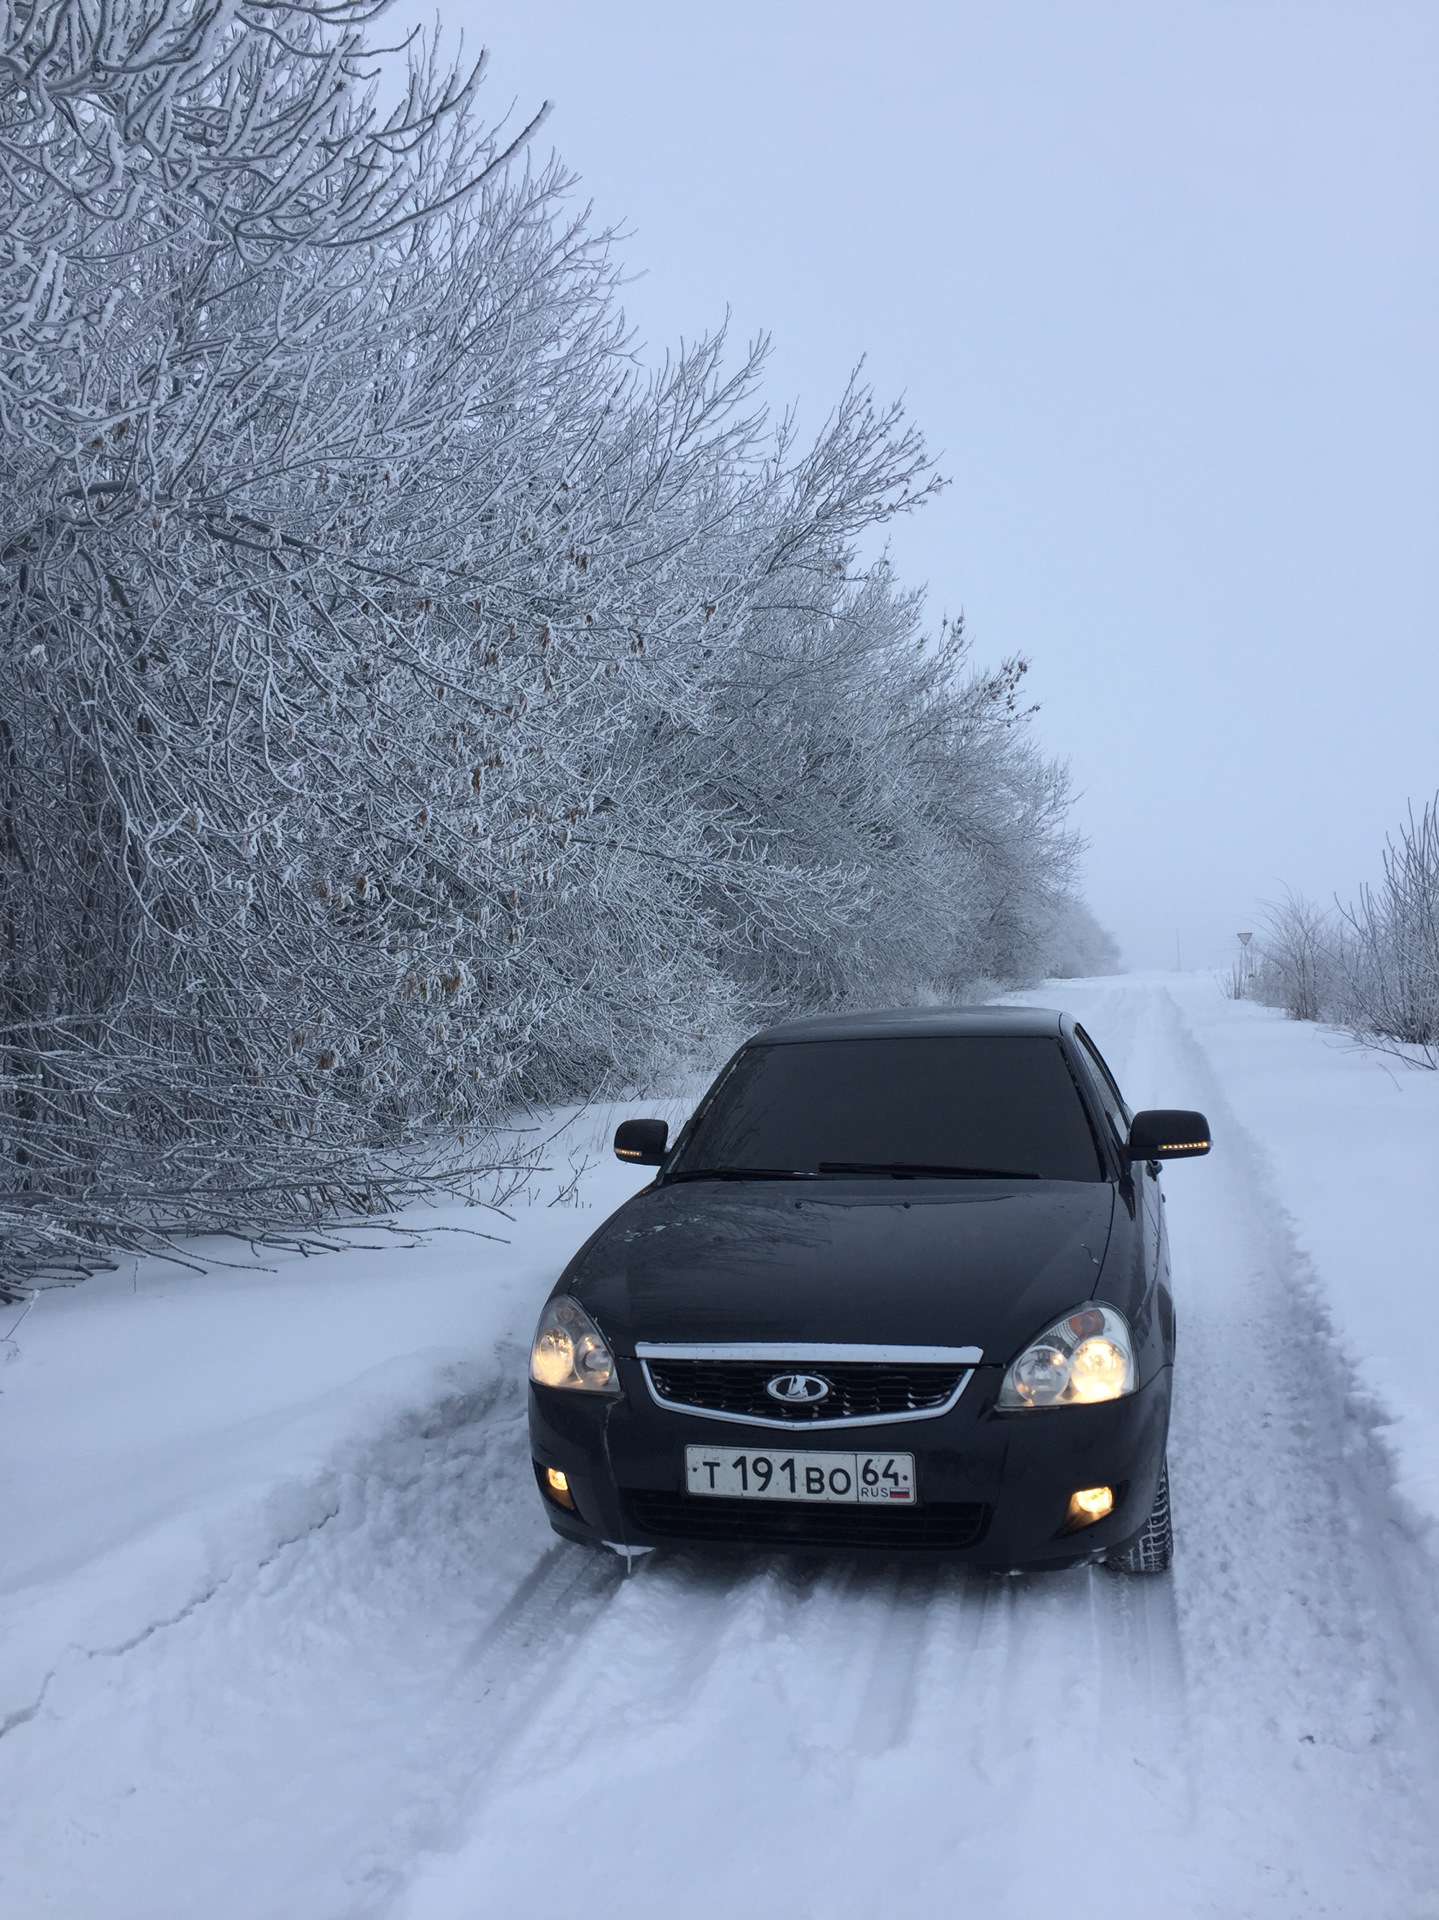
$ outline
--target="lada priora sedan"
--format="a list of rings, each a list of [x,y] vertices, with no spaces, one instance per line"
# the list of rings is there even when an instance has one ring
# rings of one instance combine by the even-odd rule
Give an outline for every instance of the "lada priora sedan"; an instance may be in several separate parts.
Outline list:
[[[1172,1109],[1131,1114],[1095,1045],[1070,1016],[1025,1007],[892,1011],[796,1021],[756,1035],[725,1067],[671,1147],[663,1121],[627,1120],[615,1136],[621,1159],[658,1168],[655,1179],[610,1217],[571,1260],[541,1313],[530,1360],[530,1427],[537,1480],[554,1529],[569,1539],[632,1554],[656,1547],[938,1551],[997,1569],[1059,1568],[1094,1559],[1126,1572],[1162,1572],[1172,1552],[1166,1461],[1175,1329],[1159,1162],[1209,1151],[1205,1116]]]

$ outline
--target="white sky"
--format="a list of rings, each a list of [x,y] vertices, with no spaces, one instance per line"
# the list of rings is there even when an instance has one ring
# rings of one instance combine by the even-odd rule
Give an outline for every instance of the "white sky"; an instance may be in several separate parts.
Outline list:
[[[901,577],[929,584],[932,616],[963,609],[980,658],[1028,653],[1041,743],[1073,766],[1091,902],[1136,966],[1219,961],[1285,885],[1323,897],[1376,875],[1385,833],[1439,787],[1439,299],[1438,8],[1425,4],[1030,0],[874,1],[443,0],[442,22],[491,50],[490,113],[555,101],[541,144],[565,156],[602,221],[627,227],[628,309],[652,352],[732,317],[736,334],[774,333],[769,395],[816,427],[861,355],[881,398],[902,393],[954,485],[892,538]]]

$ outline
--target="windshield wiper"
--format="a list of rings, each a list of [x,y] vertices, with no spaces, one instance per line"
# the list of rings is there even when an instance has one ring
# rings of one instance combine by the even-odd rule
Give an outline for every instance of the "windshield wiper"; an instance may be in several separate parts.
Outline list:
[[[821,1161],[818,1165],[819,1174],[888,1176],[901,1178],[924,1177],[959,1178],[1036,1179],[1041,1176],[1033,1172],[1004,1169],[899,1162],[879,1163]]]
[[[728,1167],[716,1168],[688,1169],[671,1173],[667,1177],[667,1181],[683,1181],[705,1179],[734,1180],[812,1180],[818,1177],[815,1173],[805,1171],[768,1168],[745,1168]]]

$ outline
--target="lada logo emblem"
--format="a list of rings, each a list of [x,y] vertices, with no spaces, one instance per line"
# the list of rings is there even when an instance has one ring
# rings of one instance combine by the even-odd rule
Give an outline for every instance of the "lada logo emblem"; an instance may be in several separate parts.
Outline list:
[[[775,1376],[766,1383],[766,1391],[769,1396],[785,1404],[798,1405],[818,1403],[831,1393],[831,1384],[826,1380],[810,1373],[790,1372]]]

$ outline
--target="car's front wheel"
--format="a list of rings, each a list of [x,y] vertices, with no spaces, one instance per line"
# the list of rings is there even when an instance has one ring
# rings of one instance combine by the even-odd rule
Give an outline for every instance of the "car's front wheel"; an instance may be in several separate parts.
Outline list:
[[[1173,1543],[1171,1513],[1166,1459],[1161,1471],[1154,1501],[1143,1532],[1126,1550],[1108,1556],[1103,1564],[1111,1570],[1124,1573],[1151,1574],[1166,1572],[1171,1564]]]

